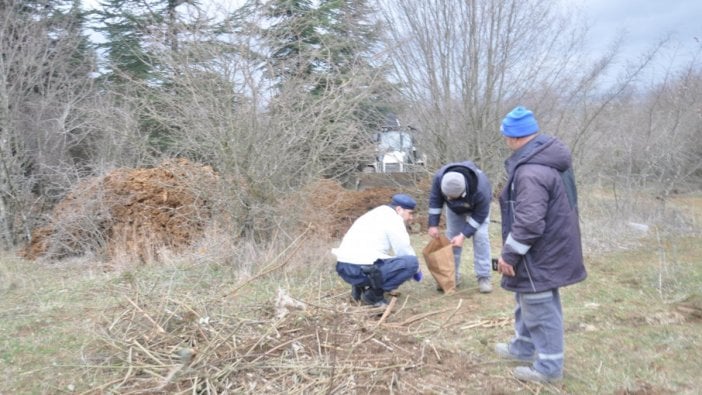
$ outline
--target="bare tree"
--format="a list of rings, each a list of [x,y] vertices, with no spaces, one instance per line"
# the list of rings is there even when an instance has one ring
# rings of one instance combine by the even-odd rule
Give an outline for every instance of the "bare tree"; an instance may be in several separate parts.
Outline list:
[[[91,93],[91,81],[89,76],[93,63],[80,27],[80,13],[75,7],[60,1],[38,3],[23,1],[4,1],[0,7],[0,116],[0,243],[5,249],[27,238],[39,215],[43,204],[55,191],[51,190],[49,181],[57,168],[73,167],[81,158],[81,144],[85,137],[84,120],[75,110]]]
[[[543,0],[525,2],[513,0],[453,0],[431,1],[408,0],[403,2],[383,2],[388,30],[388,53],[395,66],[397,78],[402,82],[414,116],[425,133],[423,142],[434,165],[467,158],[477,161],[491,174],[501,174],[501,159],[505,154],[499,133],[499,123],[506,112],[518,104],[527,105],[538,114],[542,130],[563,137],[575,146],[591,128],[593,111],[586,114],[584,126],[573,135],[560,130],[574,126],[567,121],[575,109],[601,87],[597,85],[613,66],[613,60],[618,51],[618,41],[614,42],[610,52],[595,60],[590,59],[583,50],[588,29],[577,13],[564,10],[557,1]],[[621,94],[644,64],[606,96],[610,99]]]
[[[663,200],[672,192],[699,188],[702,168],[702,143],[699,138],[702,131],[702,124],[699,109],[702,102],[702,73],[695,58],[681,67],[669,66],[659,79],[650,86],[640,86],[637,90],[631,89],[603,112],[604,117],[596,123],[595,133],[588,140],[589,149],[584,152],[584,161],[596,164],[588,167],[589,173],[607,183],[616,185],[618,189],[627,192],[648,190]]]
[[[242,235],[269,235],[281,223],[281,211],[291,215],[286,196],[312,180],[332,176],[342,179],[346,172],[354,171],[364,156],[370,156],[372,147],[358,145],[369,132],[356,115],[360,104],[368,101],[377,77],[363,68],[348,70],[352,77],[340,84],[327,84],[308,78],[274,87],[274,82],[263,77],[261,72],[272,65],[248,56],[259,43],[252,43],[248,35],[232,35],[224,42],[214,37],[210,40],[198,40],[197,46],[182,42],[177,57],[165,51],[157,61],[173,72],[168,87],[156,98],[141,94],[131,96],[133,106],[138,107],[151,119],[166,128],[171,139],[168,155],[182,155],[210,164],[221,174],[224,190],[219,194],[220,214],[231,217],[235,233]],[[147,81],[134,86],[144,92],[152,89]],[[309,95],[309,86],[322,86],[326,88]]]

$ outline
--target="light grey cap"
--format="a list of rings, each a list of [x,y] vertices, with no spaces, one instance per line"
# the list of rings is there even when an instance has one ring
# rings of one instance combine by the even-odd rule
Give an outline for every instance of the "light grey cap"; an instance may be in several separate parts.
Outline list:
[[[441,191],[446,197],[450,199],[454,199],[460,197],[465,192],[466,188],[465,181],[465,177],[461,173],[455,172],[446,172],[443,176],[441,182]]]

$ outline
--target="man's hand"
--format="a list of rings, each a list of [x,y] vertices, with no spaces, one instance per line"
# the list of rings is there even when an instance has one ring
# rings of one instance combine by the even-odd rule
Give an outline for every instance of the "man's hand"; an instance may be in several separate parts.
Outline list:
[[[514,268],[500,257],[498,259],[498,264],[497,271],[502,274],[509,277],[514,277],[515,275]]]
[[[430,227],[428,228],[428,232],[429,236],[435,239],[439,237],[439,231],[438,227],[434,226],[435,227]]]
[[[462,247],[465,239],[465,236],[461,233],[459,233],[459,234],[451,239],[451,245],[454,247]]]

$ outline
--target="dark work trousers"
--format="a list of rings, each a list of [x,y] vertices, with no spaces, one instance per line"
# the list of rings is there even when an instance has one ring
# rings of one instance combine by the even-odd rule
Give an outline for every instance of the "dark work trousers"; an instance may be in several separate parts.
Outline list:
[[[412,277],[417,272],[419,265],[417,256],[408,255],[383,259],[379,259],[372,265],[359,265],[342,262],[337,262],[336,266],[336,270],[340,277],[352,286],[363,287],[367,287],[372,290],[382,298],[382,293],[396,289],[403,283]]]

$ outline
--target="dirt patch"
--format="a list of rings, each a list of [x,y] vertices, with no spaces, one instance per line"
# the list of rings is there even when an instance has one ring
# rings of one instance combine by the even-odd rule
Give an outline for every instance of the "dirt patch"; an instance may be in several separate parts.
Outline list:
[[[333,238],[341,238],[355,220],[369,210],[381,205],[389,203],[393,195],[397,193],[406,193],[412,196],[418,203],[414,221],[410,226],[410,231],[417,232],[425,230],[427,221],[426,210],[430,184],[428,180],[423,179],[414,186],[408,187],[376,187],[359,190],[349,190],[344,188],[338,183],[332,180],[321,180],[310,185],[301,192],[303,199],[309,199],[307,204],[303,209],[302,214],[306,220],[314,224],[316,229],[316,233]]]
[[[202,235],[203,230],[211,215],[207,199],[202,196],[200,185],[212,184],[218,178],[211,167],[194,164],[186,160],[179,159],[165,162],[159,167],[144,169],[118,169],[102,177],[88,179],[78,184],[52,211],[50,223],[33,231],[31,242],[20,252],[21,256],[31,260],[41,257],[56,259],[83,254],[90,252],[111,258],[123,254],[145,261],[157,261],[159,248],[166,247],[176,251],[183,248]]]
[[[679,302],[674,304],[676,312],[681,314],[689,321],[694,321],[698,322],[702,321],[702,296],[698,294],[694,294],[689,296],[685,299]]]
[[[649,383],[643,382],[638,382],[634,388],[626,388],[618,390],[613,393],[616,395],[666,395],[675,393],[676,392],[663,388],[659,388]]]

